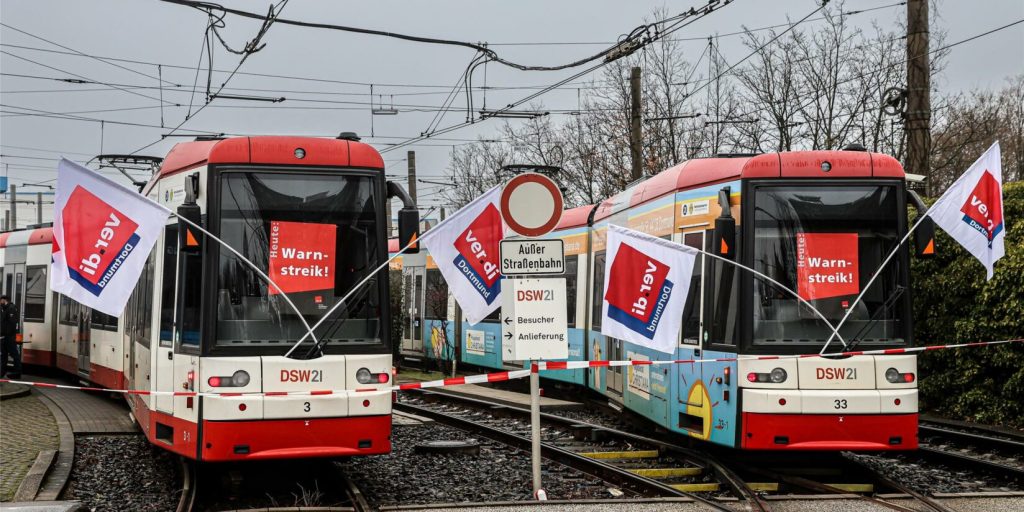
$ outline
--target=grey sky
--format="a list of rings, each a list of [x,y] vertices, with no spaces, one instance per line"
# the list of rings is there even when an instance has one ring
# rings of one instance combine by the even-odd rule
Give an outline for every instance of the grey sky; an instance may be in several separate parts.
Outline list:
[[[703,2],[626,1],[391,1],[357,2],[290,0],[283,17],[469,41],[509,42],[609,42],[641,23],[656,7],[666,6],[672,15]],[[0,18],[3,23],[85,53],[193,68],[163,68],[163,79],[183,86],[176,91],[164,89],[165,100],[188,104],[196,66],[206,20],[197,10],[150,0],[2,0]],[[13,115],[14,106],[60,113],[136,107],[140,110],[79,114],[91,118],[158,126],[154,128],[105,124],[102,151],[127,153],[161,138],[158,102],[124,92],[47,80],[1,76],[0,102],[5,105],[0,123],[0,141],[12,184],[51,179],[60,153],[82,162],[100,151],[100,123]],[[437,107],[474,54],[468,49],[419,44],[371,36],[275,25],[265,39],[266,49],[250,57],[240,71],[376,84],[374,92],[397,104]],[[377,148],[417,135],[428,126],[435,112],[409,112],[373,118],[375,138],[370,138],[369,86],[236,75],[227,86],[304,92],[231,92],[289,97],[280,104],[217,100],[183,127],[229,133],[334,135],[342,131],[356,131]],[[953,49],[938,85],[943,92],[998,87],[1009,76],[1024,72],[1024,28],[1022,24]],[[6,54],[0,56],[2,73],[69,78],[71,73],[110,83],[155,86],[157,81],[91,59],[18,48],[12,45],[61,50],[50,44],[4,27],[0,32],[3,51],[62,70],[49,69]],[[812,0],[767,1],[735,0],[732,4],[677,33],[676,37],[700,37],[800,19],[817,6]],[[951,43],[1024,17],[1024,3],[1019,0],[967,1],[941,0],[932,7],[939,13],[938,27]],[[497,130],[500,121],[493,120],[439,137],[458,140],[433,140],[384,154],[389,173],[405,175],[405,150],[415,148],[421,177],[443,174],[452,145]],[[587,45],[494,46],[501,56],[528,64],[558,64],[595,52],[601,46]],[[487,86],[541,86],[573,73],[522,72],[491,65],[487,68]],[[905,19],[905,5],[849,17],[855,23],[868,29],[873,21],[888,29]],[[229,16],[222,35],[237,48],[254,34],[259,22]],[[575,109],[577,92],[572,87],[540,97],[548,109]],[[487,106],[501,106],[530,92],[522,89],[487,92]],[[730,63],[746,54],[738,36],[721,39],[720,49]],[[441,123],[442,127],[466,119],[461,95]],[[215,68],[233,69],[239,58],[216,46]],[[857,10],[893,4],[892,0],[849,0],[844,10]],[[188,108],[164,107],[164,125],[176,126]],[[264,13],[268,2],[230,1],[224,5]],[[163,156],[178,139],[162,140],[142,153]],[[684,46],[695,61],[705,43],[693,40]],[[421,202],[431,205],[434,187],[421,184]],[[156,65],[121,64],[154,76]],[[357,104],[302,102],[298,99],[355,102]],[[140,94],[159,96],[157,89],[132,89]],[[402,87],[384,84],[429,85],[438,87]],[[76,92],[21,92],[57,89]],[[203,102],[202,84],[194,101]],[[215,85],[226,75],[214,75]]]

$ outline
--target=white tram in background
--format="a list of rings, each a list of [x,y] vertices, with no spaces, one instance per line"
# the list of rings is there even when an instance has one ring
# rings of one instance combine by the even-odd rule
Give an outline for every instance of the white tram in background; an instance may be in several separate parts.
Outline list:
[[[392,362],[387,274],[372,280],[316,330],[317,343],[308,340],[288,358],[284,355],[307,330],[293,310],[238,258],[171,216],[120,319],[89,309],[48,289],[53,228],[43,227],[0,234],[0,262],[3,266],[2,289],[22,309],[23,363],[56,367],[83,380],[112,389],[186,392],[178,396],[129,394],[129,406],[151,443],[192,459],[210,461],[352,456],[390,452]],[[411,234],[417,225],[414,206],[405,191],[385,180],[382,156],[350,133],[335,139],[292,137],[260,137],[202,140],[175,145],[142,193],[219,236],[277,281],[311,326],[386,257],[385,200],[399,195],[407,207],[400,214],[402,232]],[[188,392],[220,392],[229,396],[188,396]],[[284,395],[312,391],[312,395]]]

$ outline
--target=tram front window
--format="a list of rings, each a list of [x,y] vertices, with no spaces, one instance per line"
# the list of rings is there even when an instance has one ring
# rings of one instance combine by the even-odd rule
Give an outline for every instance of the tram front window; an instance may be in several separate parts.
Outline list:
[[[899,240],[899,188],[894,185],[867,185],[815,186],[755,186],[753,267],[795,291],[816,308],[835,325],[851,306],[853,310],[840,332],[845,340],[872,345],[898,345],[904,343],[907,309],[905,260],[898,256],[890,261],[859,303],[854,305],[854,300]],[[832,332],[828,326],[790,294],[761,279],[753,278],[753,343],[760,346],[799,345],[823,345]],[[833,346],[841,346],[836,338]]]
[[[367,176],[283,173],[259,173],[225,172],[220,179],[220,235],[226,243],[237,249],[269,276],[295,304],[311,327],[379,263],[380,244],[376,219],[377,202],[373,179]],[[269,285],[234,255],[221,249],[218,264],[218,287],[216,319],[217,346],[282,346],[295,342],[307,332],[301,320],[273,286]],[[381,343],[381,300],[384,284],[378,279],[371,279],[315,331],[317,338],[327,342],[328,349],[346,344]]]

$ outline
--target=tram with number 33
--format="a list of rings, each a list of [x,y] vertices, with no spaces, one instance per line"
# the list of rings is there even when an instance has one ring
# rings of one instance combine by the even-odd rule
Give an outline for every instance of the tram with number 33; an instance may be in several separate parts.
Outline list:
[[[666,429],[717,444],[747,450],[908,450],[917,448],[917,356],[909,354],[743,359],[744,355],[789,356],[853,350],[897,349],[912,346],[909,248],[904,245],[858,302],[853,301],[907,231],[908,204],[922,214],[925,205],[907,185],[908,176],[895,158],[853,147],[837,151],[806,151],[691,159],[635,184],[599,204],[565,210],[558,227],[547,237],[564,240],[565,262],[563,277],[566,281],[569,359],[594,361],[715,360],[688,364],[623,366],[541,371],[542,378],[588,388],[607,398],[610,406],[635,412]],[[760,272],[799,294],[835,325],[852,308],[837,337],[829,342],[833,331],[805,305],[769,281],[729,263],[702,255],[696,258],[674,354],[667,354],[601,334],[606,232],[613,223],[715,254]],[[477,325],[465,323],[429,253],[397,257],[392,266],[393,278],[402,279],[404,320],[400,354],[405,360],[458,359],[460,367],[519,368],[520,362],[502,361],[501,309]],[[915,231],[914,251],[919,258],[934,253],[934,225],[928,219]]]

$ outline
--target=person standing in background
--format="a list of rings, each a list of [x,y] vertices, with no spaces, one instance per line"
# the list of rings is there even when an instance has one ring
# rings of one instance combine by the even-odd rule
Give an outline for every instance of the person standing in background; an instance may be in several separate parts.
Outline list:
[[[7,295],[1,295],[0,300],[0,377],[7,376],[7,365],[8,357],[13,358],[13,367],[10,373],[10,377],[16,379],[21,377],[22,365],[20,352],[17,341],[17,335],[20,330],[20,317],[17,305],[11,302]]]

